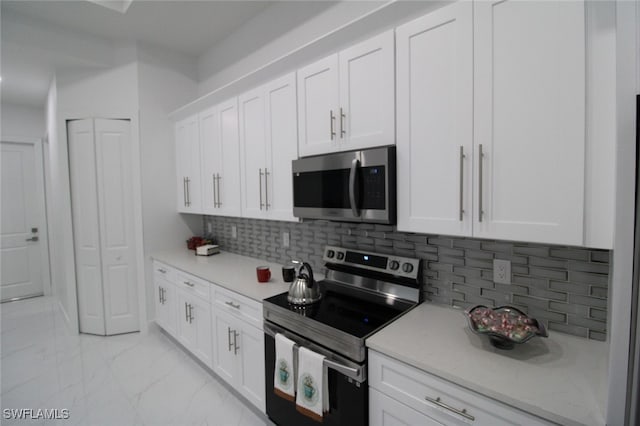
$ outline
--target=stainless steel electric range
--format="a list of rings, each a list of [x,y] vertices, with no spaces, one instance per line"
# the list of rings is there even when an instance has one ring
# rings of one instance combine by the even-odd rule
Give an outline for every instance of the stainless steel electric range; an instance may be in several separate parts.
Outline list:
[[[275,358],[275,333],[281,333],[295,342],[325,356],[325,364],[328,368],[330,410],[323,418],[324,425],[366,425],[368,421],[368,389],[366,373],[367,356],[365,342],[368,337],[401,316],[421,301],[421,264],[419,259],[379,254],[330,246],[326,246],[324,256],[327,277],[319,283],[323,297],[314,304],[303,306],[292,305],[287,300],[287,292],[263,300],[265,338],[266,398],[267,415],[278,425],[318,425],[315,421],[297,412],[295,404],[276,395],[273,390]]]

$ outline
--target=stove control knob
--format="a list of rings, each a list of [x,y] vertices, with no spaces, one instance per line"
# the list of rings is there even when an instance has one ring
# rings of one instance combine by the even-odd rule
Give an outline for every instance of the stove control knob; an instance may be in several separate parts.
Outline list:
[[[328,250],[327,253],[327,257],[331,259],[332,258],[336,255],[335,254],[334,250]]]
[[[398,270],[400,265],[398,261],[394,260],[393,260],[389,262],[389,268],[392,270]]]
[[[339,260],[343,260],[345,256],[343,252],[338,252],[337,255],[337,259]]]
[[[414,268],[412,264],[410,263],[404,263],[402,266],[402,268],[403,272],[407,273],[411,273],[412,272]]]

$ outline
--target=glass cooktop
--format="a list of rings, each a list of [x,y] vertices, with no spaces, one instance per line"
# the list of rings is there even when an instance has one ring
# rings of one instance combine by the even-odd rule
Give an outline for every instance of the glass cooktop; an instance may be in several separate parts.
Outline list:
[[[325,288],[322,292],[322,299],[314,304],[303,306],[293,305],[287,301],[287,292],[265,299],[265,301],[319,322],[359,338],[363,338],[394,319],[407,310],[407,306],[390,300],[386,303],[376,303],[347,295]]]

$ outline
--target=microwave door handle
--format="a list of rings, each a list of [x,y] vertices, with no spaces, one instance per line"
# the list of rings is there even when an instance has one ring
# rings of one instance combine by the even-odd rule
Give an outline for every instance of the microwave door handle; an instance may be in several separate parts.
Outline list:
[[[360,165],[360,161],[355,157],[352,161],[350,170],[349,181],[349,192],[350,204],[354,217],[360,217],[360,212],[357,204],[356,195],[356,177],[357,169]]]

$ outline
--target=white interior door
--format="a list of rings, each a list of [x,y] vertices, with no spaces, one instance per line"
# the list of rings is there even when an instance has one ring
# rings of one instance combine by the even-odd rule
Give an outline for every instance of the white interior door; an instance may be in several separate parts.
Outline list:
[[[104,313],[99,218],[98,207],[97,180],[95,168],[95,161],[94,124],[92,119],[70,121],[67,125],[72,208],[76,272],[76,278],[80,332],[101,335],[105,335],[105,317]]]
[[[46,244],[39,236],[46,236],[41,147],[35,143],[22,143],[2,142],[1,173],[1,261],[2,266],[0,294],[1,301],[44,294],[44,282],[48,269],[48,250]]]
[[[100,225],[100,237],[102,260],[102,271],[106,335],[130,332],[139,330],[136,272],[136,260],[134,238],[134,223],[130,129],[130,122],[126,120],[95,119],[96,168]]]
[[[130,122],[125,120],[86,119],[70,121],[68,127],[73,223],[80,326],[80,332],[103,335],[125,333],[139,330],[134,236],[131,150],[130,143]]]

